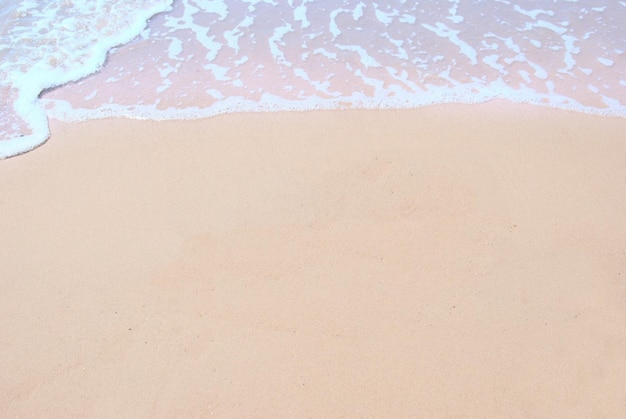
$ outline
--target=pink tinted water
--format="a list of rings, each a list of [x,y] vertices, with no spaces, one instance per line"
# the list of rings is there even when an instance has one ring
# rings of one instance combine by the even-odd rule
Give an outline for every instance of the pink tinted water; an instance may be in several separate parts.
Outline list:
[[[516,2],[463,0],[418,2],[300,1],[277,4],[266,1],[211,2],[203,7],[191,0],[176,1],[171,12],[155,16],[142,36],[111,54],[105,68],[98,74],[43,95],[49,112],[55,117],[71,120],[116,115],[157,119],[202,117],[229,111],[361,107],[408,107],[455,101],[478,102],[498,97],[605,115],[626,115],[626,31],[620,23],[626,21],[626,3],[591,0],[549,2],[526,0]]]

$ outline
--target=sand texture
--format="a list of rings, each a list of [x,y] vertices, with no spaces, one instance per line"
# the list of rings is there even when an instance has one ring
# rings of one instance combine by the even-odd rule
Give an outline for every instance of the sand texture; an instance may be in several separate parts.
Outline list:
[[[482,105],[449,105],[402,111],[349,111],[228,115],[200,121],[166,122],[108,120],[69,124],[52,121],[52,138],[38,150],[0,163],[0,417],[127,417],[400,418],[618,418],[626,408],[626,121],[499,102]]]

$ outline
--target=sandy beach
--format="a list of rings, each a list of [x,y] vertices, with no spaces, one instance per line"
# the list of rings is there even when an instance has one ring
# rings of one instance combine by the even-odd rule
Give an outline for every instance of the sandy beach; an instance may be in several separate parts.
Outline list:
[[[503,102],[479,105],[442,105],[413,110],[335,111],[227,115],[198,121],[157,122],[114,119],[70,124],[51,120],[51,139],[36,151],[0,162],[0,371],[0,417],[119,417],[400,418],[618,418],[626,409],[626,121]]]

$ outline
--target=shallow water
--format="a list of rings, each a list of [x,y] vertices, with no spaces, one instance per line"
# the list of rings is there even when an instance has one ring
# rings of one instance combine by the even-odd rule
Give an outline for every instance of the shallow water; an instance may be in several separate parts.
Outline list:
[[[48,51],[37,50],[46,67],[32,65],[31,49],[12,54],[12,59],[22,68],[0,66],[1,92],[9,105],[1,109],[6,121],[0,130],[4,139],[19,138],[13,142],[0,141],[0,153],[9,154],[31,148],[19,135],[33,136],[47,130],[43,110],[48,116],[68,121],[113,116],[154,119],[199,118],[226,112],[352,108],[399,108],[451,102],[473,103],[498,98],[602,115],[626,117],[626,27],[626,1],[609,2],[597,0],[561,1],[528,0],[368,1],[289,0],[281,3],[269,0],[209,1],[176,0],[169,11],[154,15],[142,31],[147,18],[168,6],[166,2],[154,2],[111,30],[110,38],[92,28],[105,9],[96,9],[65,24],[65,37],[84,31],[97,34],[93,43],[50,42],[60,19],[49,19],[37,24],[45,30]],[[110,41],[136,36],[129,44],[111,50],[105,65],[101,66],[106,50],[124,41]],[[109,6],[108,16],[140,10]],[[31,32],[21,35],[41,45],[43,35]],[[46,84],[31,82],[45,74]],[[37,97],[41,89],[60,86]]]

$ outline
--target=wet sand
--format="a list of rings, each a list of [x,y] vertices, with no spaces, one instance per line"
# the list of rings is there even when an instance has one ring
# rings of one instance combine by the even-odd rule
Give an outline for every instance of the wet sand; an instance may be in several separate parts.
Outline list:
[[[108,120],[69,124],[51,121],[52,137],[45,145],[28,154],[0,162],[0,288],[0,416],[5,417],[459,417],[620,417],[626,407],[626,121],[498,102],[481,105],[449,105],[402,111],[349,111],[228,115],[200,121],[166,122]]]

